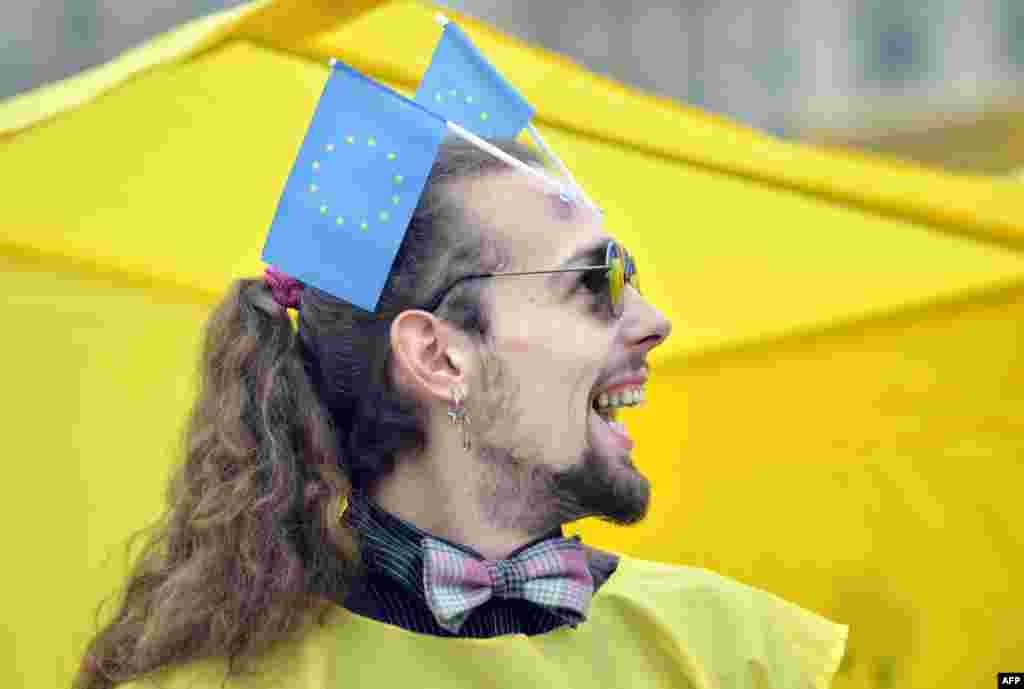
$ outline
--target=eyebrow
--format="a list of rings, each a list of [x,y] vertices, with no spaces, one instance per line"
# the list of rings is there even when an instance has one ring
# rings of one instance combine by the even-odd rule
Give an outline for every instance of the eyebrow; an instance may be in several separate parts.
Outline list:
[[[564,268],[602,265],[605,259],[607,247],[610,237],[605,236],[587,244],[580,248],[572,255],[560,264],[559,268]],[[558,282],[568,278],[565,276],[578,277],[578,273],[553,273],[548,276],[547,282],[552,286]]]

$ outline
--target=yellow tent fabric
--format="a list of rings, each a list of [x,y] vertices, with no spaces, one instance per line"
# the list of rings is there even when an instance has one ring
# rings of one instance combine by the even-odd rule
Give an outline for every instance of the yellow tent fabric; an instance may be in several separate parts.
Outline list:
[[[1018,459],[1024,449],[1024,203],[1019,179],[954,175],[875,157],[781,141],[686,106],[636,92],[449,11],[538,109],[537,126],[607,213],[610,229],[632,248],[643,271],[645,293],[673,319],[674,335],[653,357],[647,407],[625,416],[638,439],[637,460],[655,485],[650,518],[631,530],[587,522],[579,529],[587,541],[637,557],[706,567],[786,598],[851,627],[850,643],[834,687],[980,686],[1024,657],[1024,634],[1018,620],[1024,594],[1010,585],[1024,571],[1024,518],[1011,497],[1024,472]],[[168,466],[177,456],[178,433],[194,389],[193,370],[201,321],[232,278],[261,271],[258,255],[274,208],[326,75],[326,59],[333,55],[405,91],[414,89],[440,32],[430,5],[402,1],[262,0],[191,23],[81,75],[0,103],[0,145],[5,210],[0,235],[0,281],[9,311],[3,374],[14,390],[3,409],[9,439],[8,494],[0,505],[16,557],[3,574],[7,620],[0,652],[0,684],[13,687],[66,686],[92,624],[92,608],[121,581],[120,545],[131,532],[158,515]]]

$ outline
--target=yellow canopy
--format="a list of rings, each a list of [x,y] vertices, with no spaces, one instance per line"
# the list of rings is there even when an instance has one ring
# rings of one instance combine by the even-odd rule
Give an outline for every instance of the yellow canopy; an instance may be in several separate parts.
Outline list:
[[[586,521],[580,532],[594,543],[642,557],[707,567],[771,591],[851,627],[850,647],[835,687],[979,686],[1024,657],[1020,588],[1010,584],[1024,573],[1024,519],[1012,496],[1024,475],[1024,369],[1024,202],[1019,179],[959,176],[875,157],[782,141],[697,110],[637,92],[449,11],[538,110],[535,123],[587,190],[606,209],[610,229],[633,249],[647,294],[673,319],[675,335],[654,355],[648,407],[626,416],[638,439],[637,460],[655,484],[651,516],[628,531]],[[8,430],[8,495],[0,506],[16,556],[3,575],[9,598],[0,662],[0,686],[66,686],[91,625],[94,606],[121,580],[123,539],[159,513],[167,471],[193,390],[193,372],[201,321],[232,278],[262,271],[258,252],[326,74],[331,55],[408,92],[414,90],[440,33],[431,6],[414,2],[261,0],[190,23],[93,70],[0,103],[4,205],[0,280],[9,309],[3,360],[13,390],[3,408]]]

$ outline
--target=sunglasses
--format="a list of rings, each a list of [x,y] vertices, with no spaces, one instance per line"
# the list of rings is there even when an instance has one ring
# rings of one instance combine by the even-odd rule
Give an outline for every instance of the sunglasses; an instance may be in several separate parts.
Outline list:
[[[433,301],[422,310],[433,312],[438,308],[451,289],[463,281],[471,279],[512,276],[535,275],[568,272],[601,271],[600,280],[586,284],[596,294],[605,298],[610,307],[612,315],[616,318],[620,318],[624,310],[624,292],[627,284],[640,292],[635,263],[631,254],[618,242],[610,239],[605,250],[605,261],[604,265],[522,272],[496,272],[469,274],[456,279],[437,295]]]

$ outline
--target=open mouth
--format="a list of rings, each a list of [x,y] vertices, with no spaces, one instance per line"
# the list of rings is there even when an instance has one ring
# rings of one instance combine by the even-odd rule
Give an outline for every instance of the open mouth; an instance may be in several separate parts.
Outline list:
[[[610,392],[604,392],[594,396],[591,405],[595,412],[605,420],[618,421],[618,410],[625,407],[637,407],[645,401],[645,394],[643,386],[631,386]]]
[[[611,433],[609,440],[613,440],[617,445],[628,450],[633,447],[633,443],[624,424],[619,421],[619,410],[624,407],[633,407],[644,403],[644,390],[642,386],[631,386],[617,389],[611,392],[604,392],[595,396],[591,403],[591,407],[598,419],[602,421],[601,425]]]

